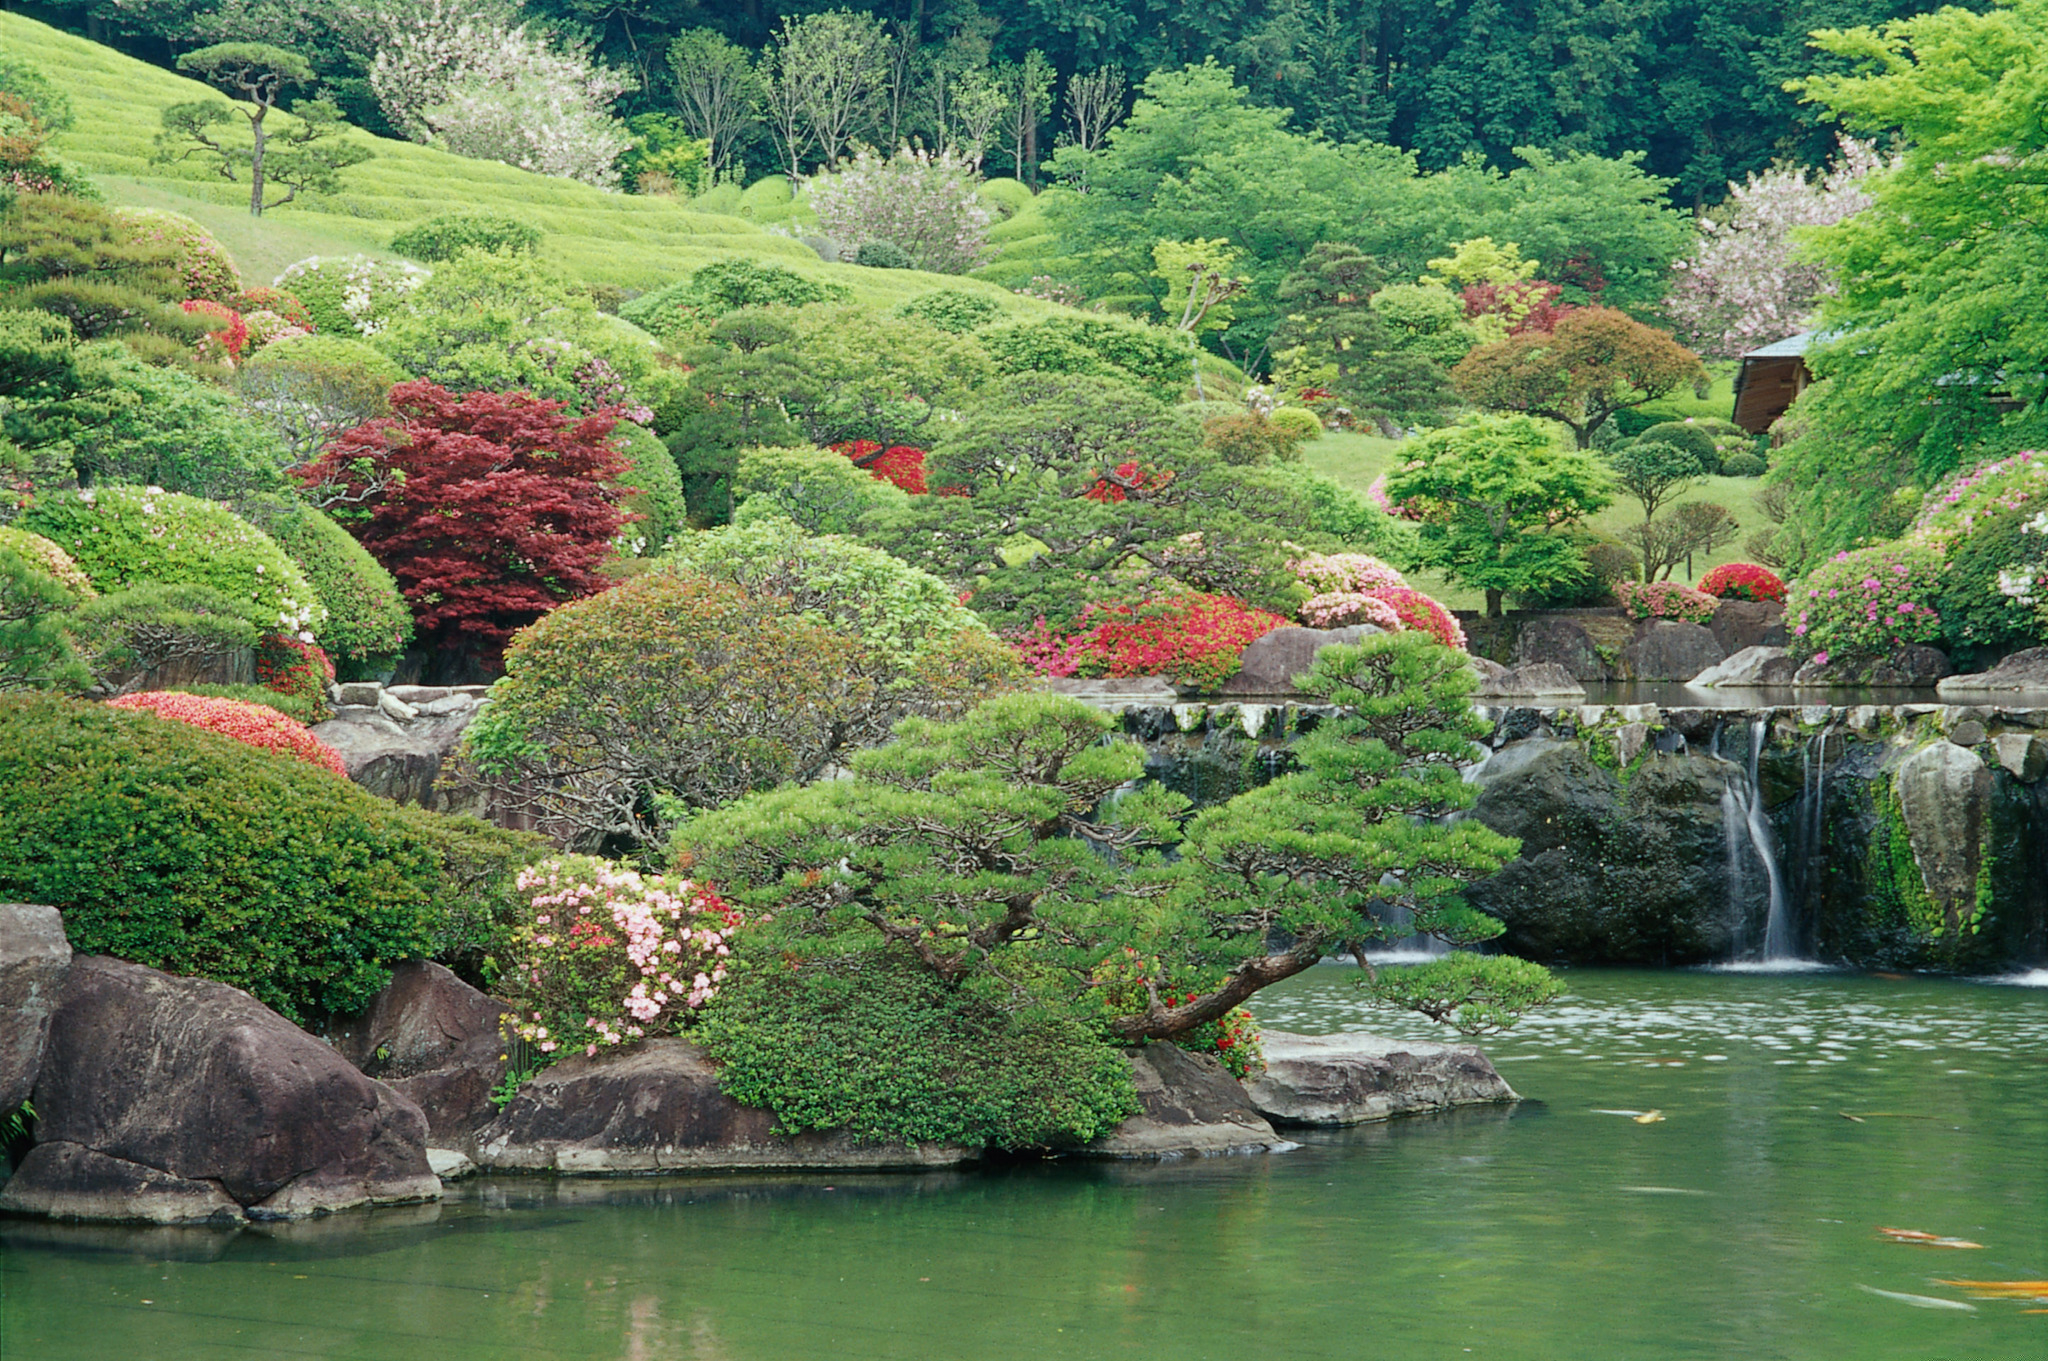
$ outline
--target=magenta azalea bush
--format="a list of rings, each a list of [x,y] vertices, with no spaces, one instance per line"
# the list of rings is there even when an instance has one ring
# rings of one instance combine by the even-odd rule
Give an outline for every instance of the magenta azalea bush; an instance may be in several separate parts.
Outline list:
[[[1924,499],[1919,515],[1906,537],[1928,543],[1945,552],[1970,535],[1980,521],[2005,511],[2022,508],[2048,495],[2048,453],[2027,450],[1961,471],[1940,482]]]
[[[1365,594],[1380,590],[1405,588],[1407,584],[1401,573],[1388,564],[1372,556],[1358,553],[1326,554],[1313,553],[1289,563],[1299,580],[1317,594],[1332,593],[1350,593]]]
[[[1644,584],[1619,580],[1613,588],[1618,602],[1633,617],[1639,619],[1669,619],[1702,624],[1710,622],[1719,604],[1717,596],[1671,581],[1660,581]]]
[[[499,985],[517,1009],[508,1020],[512,1032],[536,1048],[544,1065],[575,1050],[594,1055],[599,1047],[678,1030],[715,995],[726,974],[732,937],[743,918],[708,887],[669,875],[645,875],[592,856],[558,856],[522,870],[515,883],[529,915],[513,929],[513,960]]]
[[[1404,627],[1401,616],[1392,605],[1376,596],[1350,591],[1323,592],[1305,601],[1298,611],[1299,617],[1312,627],[1327,629],[1368,623],[1392,632]]]
[[[1929,601],[1937,590],[1943,561],[1936,549],[1922,542],[1900,541],[1837,555],[1811,572],[1794,587],[1788,607],[1793,655],[1826,664],[1832,656],[1884,656],[1907,644],[1931,643],[1940,636],[1941,618]]]

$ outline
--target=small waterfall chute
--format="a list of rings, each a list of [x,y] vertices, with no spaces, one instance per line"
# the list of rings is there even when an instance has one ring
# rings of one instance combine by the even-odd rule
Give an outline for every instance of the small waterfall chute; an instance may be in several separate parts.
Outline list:
[[[1768,728],[1767,717],[1750,720],[1745,762],[1726,762],[1741,774],[1725,783],[1721,803],[1727,864],[1729,908],[1735,926],[1733,960],[1722,967],[1739,971],[1794,972],[1825,967],[1801,953],[1793,903],[1777,853],[1776,841],[1760,790],[1759,767]],[[1751,944],[1751,905],[1760,886],[1765,902],[1762,941]],[[1818,807],[1818,799],[1802,799],[1802,813],[1809,802]],[[1718,733],[1713,750],[1719,756]]]

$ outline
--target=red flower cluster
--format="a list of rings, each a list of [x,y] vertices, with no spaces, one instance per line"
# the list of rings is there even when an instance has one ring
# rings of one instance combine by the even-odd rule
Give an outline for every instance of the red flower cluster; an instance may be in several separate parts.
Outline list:
[[[1769,568],[1753,563],[1734,562],[1720,565],[1712,569],[1699,581],[1697,589],[1711,596],[1758,602],[1785,602],[1788,591],[1783,580]]]
[[[257,649],[256,672],[259,683],[277,693],[310,699],[317,707],[324,703],[328,684],[334,680],[336,672],[332,662],[320,647],[280,634],[271,634],[261,638]]]
[[[208,331],[208,340],[217,343],[231,360],[239,360],[248,341],[248,330],[241,313],[223,304],[205,299],[188,299],[181,304],[182,310],[189,314],[202,315],[222,323],[220,329]]]
[[[236,297],[234,305],[243,314],[259,311],[270,311],[287,323],[310,333],[318,330],[313,318],[303,302],[291,293],[269,286],[261,286],[245,290]]]
[[[1032,632],[1012,641],[1025,663],[1046,675],[1136,676],[1161,675],[1204,689],[1215,689],[1238,670],[1245,646],[1288,621],[1233,598],[1189,592],[1126,605],[1089,605],[1083,610],[1076,633],[1063,639],[1053,634],[1042,617]]]
[[[884,447],[875,441],[852,440],[830,446],[877,479],[889,482],[912,496],[927,494],[924,465],[927,452],[920,448],[904,445]]]
[[[1406,587],[1381,589],[1372,592],[1372,597],[1392,607],[1406,628],[1429,633],[1444,645],[1462,650],[1468,646],[1466,636],[1454,615],[1439,602],[1424,593]]]
[[[1143,470],[1136,461],[1126,461],[1115,466],[1111,473],[1098,478],[1095,484],[1084,494],[1087,499],[1109,503],[1126,501],[1132,493],[1141,494],[1162,488],[1174,478],[1170,470]]]
[[[110,707],[144,712],[230,737],[242,743],[296,758],[345,778],[346,774],[340,755],[297,722],[266,706],[230,699],[160,691],[132,694],[110,701]]]

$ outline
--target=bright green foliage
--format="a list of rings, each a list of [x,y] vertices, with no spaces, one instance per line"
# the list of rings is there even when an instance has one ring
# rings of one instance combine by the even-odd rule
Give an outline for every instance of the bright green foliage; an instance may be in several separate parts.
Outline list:
[[[1107,377],[1143,389],[1162,401],[1170,401],[1191,384],[1193,370],[1186,340],[1165,329],[1076,314],[1065,314],[1041,320],[986,328],[977,335],[1000,375],[1065,374]]]
[[[42,71],[30,62],[12,54],[0,53],[0,94],[12,95],[25,101],[46,135],[67,131],[76,120],[69,98],[50,81]]]
[[[1302,407],[1283,407],[1272,412],[1269,418],[1270,424],[1295,444],[1319,438],[1323,435],[1324,425],[1314,412]]]
[[[1706,473],[1696,447],[1704,442],[1711,452],[1712,444],[1703,434],[1684,445],[1664,441],[1648,432],[1608,456],[1618,488],[1638,501],[1644,512],[1644,521],[1631,532],[1646,565],[1661,558],[1668,527],[1656,520],[1659,506],[1691,489]],[[1652,431],[1676,429],[1699,434],[1682,425],[1661,425]]]
[[[1358,492],[1297,462],[1254,470],[1249,480],[1271,485],[1290,500],[1300,518],[1291,521],[1295,538],[1313,537],[1345,550],[1368,552],[1389,560],[1406,560],[1412,553],[1413,528],[1407,522],[1388,515]]]
[[[788,964],[779,958],[758,959],[728,983],[698,1032],[720,1066],[720,1089],[738,1101],[774,1109],[780,1130],[846,1129],[860,1142],[936,1143],[1012,1149],[1073,1146],[1105,1133],[1137,1108],[1129,1068],[1122,1055],[1070,1016],[1042,1008],[1019,1010],[1011,997],[989,989],[948,987],[927,971],[890,952],[869,951]]]
[[[405,372],[374,347],[346,332],[338,335],[320,334],[292,337],[274,342],[247,359],[236,372],[235,389],[245,405],[277,434],[296,465],[313,462],[328,441],[347,430],[389,414],[388,390],[406,378]]]
[[[663,551],[676,536],[687,531],[687,506],[683,484],[672,455],[658,437],[645,427],[631,422],[621,422],[614,432],[614,440],[625,447],[632,465],[621,481],[637,489],[619,504],[628,512],[643,517],[625,527],[622,537],[638,549],[628,556],[652,556]]]
[[[1545,426],[1525,417],[1472,417],[1425,437],[1413,462],[1390,473],[1385,492],[1394,503],[1418,502],[1423,516],[1417,532],[1417,555],[1459,582],[1486,591],[1489,615],[1498,615],[1506,592],[1549,591],[1585,576],[1582,551],[1569,529],[1612,499],[1613,479],[1597,458],[1585,452],[1561,449]]]
[[[185,297],[231,304],[244,285],[232,257],[200,224],[183,214],[161,209],[122,207],[113,210],[117,218],[126,225],[131,240],[146,248],[159,248],[169,252],[169,259]]]
[[[155,486],[208,499],[283,489],[292,452],[263,421],[254,418],[233,396],[185,371],[148,366],[122,346],[103,342],[75,349],[67,392],[54,400],[26,400],[10,408],[0,420],[13,441],[32,454],[44,476],[57,484],[107,482]]]
[[[1511,956],[1486,956],[1460,951],[1422,965],[1385,968],[1360,982],[1375,1001],[1416,1011],[1471,1037],[1492,1034],[1511,1028],[1525,1011],[1554,1002],[1564,994],[1563,984],[1543,966]]]
[[[915,269],[917,261],[906,251],[892,242],[884,240],[869,240],[861,243],[855,255],[854,263],[865,268],[890,269]]]
[[[1713,475],[1721,472],[1722,452],[1714,431],[1701,424],[1684,421],[1663,421],[1646,428],[1637,438],[1642,441],[1662,443],[1692,454],[1698,461],[1702,474]]]
[[[620,308],[620,315],[666,341],[690,336],[715,317],[743,308],[776,306],[800,308],[822,303],[848,301],[852,292],[842,286],[821,283],[782,266],[743,259],[731,259],[703,267],[688,278],[637,297]]]
[[[412,615],[393,578],[350,534],[325,513],[295,499],[271,496],[243,498],[235,508],[276,543],[303,572],[327,610],[327,620],[315,633],[315,640],[350,678],[402,652],[412,636]]]
[[[538,227],[508,215],[492,213],[454,213],[428,219],[394,234],[391,244],[392,251],[430,264],[453,260],[466,251],[475,250],[487,253],[534,254],[539,251],[544,235]]]
[[[378,261],[359,255],[351,257],[309,257],[291,264],[278,276],[277,285],[303,302],[322,337],[368,337],[378,333],[403,311],[408,296],[427,281],[428,271],[406,262]]]
[[[195,343],[205,334],[206,319],[186,314],[178,305],[192,288],[221,285],[207,258],[183,249],[183,231],[160,233],[141,229],[121,213],[72,195],[51,192],[17,196],[0,217],[0,289],[6,290],[8,309],[33,309],[65,323],[62,333],[44,329],[43,343],[62,337],[75,340],[117,339],[150,363],[196,365]],[[11,349],[22,341],[17,318],[0,347]],[[0,361],[0,370],[13,368],[12,361]]]
[[[97,594],[86,575],[62,548],[47,538],[18,527],[0,525],[0,549],[15,553],[29,565],[53,578],[66,590],[81,600],[90,599]]]
[[[892,484],[865,471],[837,452],[807,447],[761,447],[745,450],[739,457],[733,490],[739,502],[733,521],[743,527],[769,520],[788,520],[809,535],[852,534],[871,511],[904,507],[907,495]]]
[[[138,690],[150,673],[171,662],[215,658],[231,652],[253,650],[264,636],[243,614],[237,600],[207,586],[144,583],[86,601],[62,621],[94,679],[100,686],[120,691]]]
[[[949,333],[967,335],[994,320],[1002,314],[1000,308],[989,298],[955,289],[941,289],[915,298],[896,309],[896,315],[918,319]]]
[[[91,682],[90,673],[77,658],[75,646],[65,629],[66,613],[84,598],[76,583],[54,572],[48,555],[24,540],[42,541],[14,529],[0,529],[0,691],[27,689],[81,689]]]
[[[1396,296],[1384,310],[1376,304],[1384,277],[1378,262],[1349,245],[1318,243],[1280,283],[1276,300],[1286,311],[1271,339],[1282,382],[1289,391],[1318,387],[1332,393],[1358,416],[1403,425],[1416,420],[1432,421],[1456,400],[1449,387],[1444,355],[1453,363],[1469,349],[1473,338],[1455,299],[1440,289],[1411,288]],[[1429,310],[1440,294],[1458,315],[1448,319]]]
[[[381,800],[320,769],[179,723],[65,699],[0,697],[0,852],[0,894],[59,907],[72,947],[233,984],[301,1023],[360,1009],[388,979],[391,964],[431,954],[446,923],[457,914],[491,914],[484,905],[528,850],[528,839]]]
[[[2045,144],[2039,111],[2048,83],[2038,55],[2048,41],[2048,2],[2017,0],[1980,14],[1954,6],[1881,25],[1819,34],[1820,48],[1855,64],[1853,73],[1819,75],[1804,81],[1799,90],[1854,131],[1899,137],[1902,161],[1865,182],[1873,206],[1814,235],[1812,250],[1841,286],[1823,302],[1822,326],[1845,334],[1807,355],[1819,378],[1788,418],[1801,433],[1778,457],[1778,473],[1819,553],[1853,546],[1884,530],[1885,503],[1900,486],[1927,487],[1953,470],[2042,442],[2048,378],[2038,360],[2048,333],[2048,296],[2036,282],[2041,274],[2035,161]]]
[[[816,772],[833,754],[844,729],[874,702],[872,682],[850,672],[857,645],[788,610],[782,603],[700,575],[653,571],[598,596],[560,608],[515,635],[489,705],[464,733],[464,752],[486,782],[504,785],[542,813],[560,840],[592,850],[615,838],[630,845],[656,842],[675,815]]]
[[[638,114],[626,120],[626,128],[633,138],[632,146],[620,158],[619,167],[623,181],[637,193],[678,194],[689,198],[708,186],[713,173],[711,141],[690,135],[685,121],[668,114],[651,112]]]
[[[232,601],[239,615],[260,631],[293,634],[324,628],[328,612],[304,575],[272,539],[224,507],[186,495],[128,487],[105,487],[44,496],[20,515],[17,525],[52,540],[72,556],[97,589],[107,593],[140,583],[201,586],[215,590]]]

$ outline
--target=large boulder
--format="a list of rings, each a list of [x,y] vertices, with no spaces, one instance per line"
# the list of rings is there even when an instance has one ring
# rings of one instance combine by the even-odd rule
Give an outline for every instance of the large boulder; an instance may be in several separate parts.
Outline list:
[[[1593,638],[1583,624],[1571,618],[1554,616],[1538,616],[1522,620],[1516,636],[1513,662],[1518,668],[1534,663],[1553,663],[1560,666],[1575,679],[1582,682],[1603,682],[1612,678],[1611,670],[1600,654]]]
[[[1976,912],[1986,819],[1989,815],[1993,783],[1991,771],[1974,751],[1944,740],[1920,748],[1899,765],[1895,776],[1896,790],[1914,861],[1929,898],[1941,911],[1947,931],[1961,930]]]
[[[508,1068],[501,1021],[509,1006],[473,988],[438,963],[414,961],[396,967],[391,981],[362,1015],[339,1025],[329,1039],[362,1072],[381,1080],[416,1103],[427,1118],[430,1140],[437,1145],[458,1143],[495,1117],[497,1110],[489,1098]]]
[[[1784,646],[1748,646],[1696,674],[1688,682],[1689,688],[1756,688],[1791,685],[1799,668]]]
[[[974,1150],[947,1146],[859,1145],[845,1134],[812,1131],[794,1136],[777,1135],[772,1111],[737,1103],[719,1089],[714,1065],[698,1046],[682,1039],[650,1039],[622,1050],[570,1057],[523,1085],[497,1118],[472,1136],[465,1151],[484,1170],[552,1171],[576,1175],[763,1168],[916,1168],[955,1165],[978,1156]]]
[[[424,1117],[411,1102],[358,1072],[332,1049],[237,989],[96,955],[72,960],[35,1087],[36,1142],[0,1195],[0,1211],[74,1219],[170,1222],[293,1218],[361,1205],[435,1198],[441,1187],[426,1163]]]
[[[1647,681],[1686,681],[1723,660],[1727,654],[1712,631],[1700,624],[1666,619],[1652,619],[1639,622],[1623,654],[1625,672],[1631,679]]]
[[[1784,647],[1790,642],[1784,622],[1784,607],[1781,603],[1722,599],[1708,626],[1725,653],[1731,656],[1751,647]]]
[[[65,935],[61,917],[55,908],[40,905],[0,903],[0,1116],[15,1109],[30,1097],[42,1060],[51,1018],[71,963],[72,952]]]
[[[1473,697],[1478,700],[1507,699],[1546,699],[1554,703],[1583,703],[1588,691],[1562,666],[1553,662],[1534,662],[1508,669],[1487,661],[1479,671],[1481,682]],[[1474,658],[1475,664],[1485,659]]]
[[[1475,1046],[1392,1040],[1364,1033],[1315,1036],[1268,1030],[1261,1035],[1266,1067],[1262,1075],[1244,1085],[1259,1112],[1277,1125],[1351,1125],[1462,1105],[1512,1101],[1520,1099]]]
[[[1130,1052],[1133,1073],[1141,1110],[1083,1149],[1089,1155],[1110,1158],[1154,1158],[1277,1150],[1287,1145],[1253,1104],[1244,1087],[1212,1057],[1193,1054],[1170,1043],[1153,1043]]]
[[[349,779],[371,792],[398,802],[415,804],[441,811],[475,812],[474,801],[452,800],[435,788],[444,766],[459,745],[462,734],[476,713],[474,706],[455,713],[401,721],[378,706],[341,706],[335,717],[312,728],[313,734],[339,753]]]
[[[1884,688],[1930,688],[1951,674],[1953,668],[1946,653],[1936,648],[1920,644],[1909,644],[1883,656],[1833,656],[1825,663],[1811,658],[1800,667],[1793,682],[1799,686],[1866,686]]]
[[[1965,699],[1974,703],[1979,696],[1995,693],[2030,693],[2048,696],[2048,647],[2027,649],[2010,655],[1985,672],[1947,676],[1939,681],[1936,688],[1943,699]]]
[[[1338,643],[1355,643],[1364,637],[1384,631],[1374,625],[1353,625],[1335,629],[1319,629],[1291,626],[1273,629],[1245,647],[1240,670],[1223,684],[1221,693],[1228,695],[1282,695],[1295,693],[1294,677],[1308,671],[1321,648]]]

